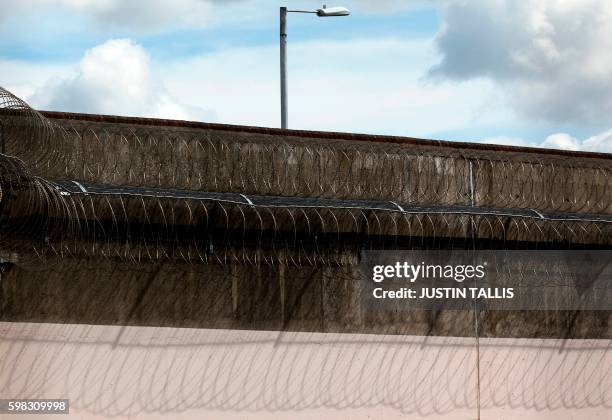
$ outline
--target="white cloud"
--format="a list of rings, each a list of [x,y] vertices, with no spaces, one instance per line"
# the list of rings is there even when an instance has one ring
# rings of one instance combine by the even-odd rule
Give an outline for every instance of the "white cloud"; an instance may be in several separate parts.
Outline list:
[[[408,0],[410,1],[402,0],[355,0],[351,1],[349,0],[341,2],[341,4],[350,6],[353,3],[358,6],[362,6],[365,11],[376,14],[387,14],[408,9],[416,9],[431,6],[433,2],[432,0]],[[320,4],[322,2],[318,1],[316,2]]]
[[[133,29],[156,29],[167,25],[178,26],[204,26],[208,24],[213,14],[214,5],[225,3],[219,0],[79,0],[4,0],[3,9],[4,19],[8,16],[23,16],[43,11],[66,12],[84,15],[97,25],[107,27],[127,27]]]
[[[579,140],[565,133],[557,133],[547,137],[542,143],[541,147],[557,149],[568,150],[587,150],[581,143]]]
[[[141,28],[155,28],[170,24],[193,26],[205,26],[209,21],[212,13],[213,5],[216,1],[210,0],[128,0],[58,0],[63,6],[88,15],[96,22],[106,26],[135,26]]]
[[[77,112],[186,119],[207,119],[211,116],[200,108],[188,106],[178,102],[168,93],[163,84],[151,76],[150,59],[146,51],[139,45],[128,39],[114,39],[88,50],[79,63],[77,72],[72,77],[52,80],[38,89],[30,97],[31,104],[37,108]]]
[[[584,141],[584,145],[587,149],[587,150],[599,152],[612,153],[612,129],[611,129],[604,132],[594,136],[590,137]]]
[[[441,27],[436,43],[443,59],[431,68],[430,76],[458,80],[485,78],[492,80],[506,93],[510,102],[523,117],[547,120],[553,122],[573,122],[583,124],[609,124],[612,113],[612,27],[612,2],[604,0],[465,0],[460,1],[444,0],[442,4]]]
[[[612,129],[582,140],[576,138],[566,133],[556,133],[549,136],[540,143],[530,143],[521,138],[505,137],[500,137],[486,138],[482,140],[483,143],[504,145],[537,147],[576,151],[582,151],[606,153],[612,153]]]

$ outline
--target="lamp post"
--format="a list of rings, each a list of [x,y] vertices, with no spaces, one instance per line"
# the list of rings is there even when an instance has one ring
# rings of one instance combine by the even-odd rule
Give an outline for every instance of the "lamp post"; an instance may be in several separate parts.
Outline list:
[[[287,86],[287,13],[308,13],[315,14],[320,17],[347,16],[350,14],[349,9],[342,7],[337,7],[327,8],[324,4],[323,8],[312,11],[304,10],[288,10],[287,7],[280,7],[280,69],[281,91],[281,128],[288,128],[288,109]]]

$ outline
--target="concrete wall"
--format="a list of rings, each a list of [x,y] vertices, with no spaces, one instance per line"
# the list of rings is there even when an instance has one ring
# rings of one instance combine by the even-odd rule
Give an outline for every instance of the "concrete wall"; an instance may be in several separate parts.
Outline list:
[[[313,419],[476,419],[488,420],[513,419],[598,420],[607,419],[612,408],[612,340],[473,339],[465,338],[309,333],[72,325],[0,323],[0,398],[70,398],[70,419],[126,418],[143,419]],[[11,415],[11,419],[28,418]]]
[[[361,284],[356,266],[336,267],[279,265],[275,267],[262,266],[142,262],[134,263],[100,259],[58,259],[43,270],[13,266],[4,270],[0,287],[0,321],[41,322],[241,329],[257,330],[452,336],[475,336],[474,312],[465,310],[446,310],[438,311],[387,309],[367,309],[360,303]],[[479,315],[479,337],[566,338],[612,338],[612,314],[608,311],[486,311]]]
[[[29,146],[18,143],[20,152],[37,172],[53,179],[72,179],[106,183],[212,191],[236,191],[250,194],[374,199],[401,202],[471,204],[471,188],[474,188],[474,203],[480,206],[528,208],[554,211],[612,213],[612,199],[609,192],[612,182],[612,160],[600,157],[568,157],[560,154],[524,152],[520,150],[495,150],[440,147],[434,143],[387,142],[356,140],[320,134],[296,135],[225,129],[176,127],[109,122],[96,121],[57,119],[50,120],[56,125],[52,139],[44,143],[33,141]]]
[[[115,208],[125,212],[126,222],[136,224],[135,234],[128,238],[123,230],[110,238],[101,232],[118,215],[108,198],[75,198],[76,219],[84,233],[72,238],[60,223],[49,232],[55,209],[48,210],[36,187],[27,194],[22,190],[3,198],[3,226],[27,246],[48,254],[46,264],[37,271],[35,255],[21,254],[3,267],[0,319],[9,321],[64,322],[341,332],[472,336],[472,314],[400,312],[361,313],[354,263],[365,236],[373,236],[444,240],[476,238],[554,246],[611,246],[611,224],[562,222],[504,217],[490,219],[440,214],[403,215],[365,211],[358,215],[338,212],[324,215],[307,209],[298,221],[277,210],[258,213],[248,206],[228,206],[217,219],[208,215],[213,209],[200,204],[197,212],[186,211],[184,200],[115,202]],[[436,143],[390,142],[317,134],[258,132],[253,130],[176,127],[98,121],[55,119],[51,137],[45,143],[25,135],[19,143],[19,130],[13,130],[11,137],[32,172],[52,180],[76,180],[125,185],[308,197],[363,198],[392,201],[443,204],[533,208],[542,211],[609,213],[611,161],[600,156],[568,158],[562,155],[511,150],[494,150],[442,147]],[[488,313],[482,323],[480,335],[543,337],[610,337],[610,315],[605,312],[573,314]],[[353,235],[346,248],[326,250],[340,265],[296,261],[309,254],[291,254],[303,244],[288,249],[269,243],[244,248],[222,242],[242,233],[242,239],[275,229],[282,240],[298,234],[309,235],[313,249],[320,244],[314,239],[326,232]],[[203,225],[216,225],[215,250],[226,246],[221,264],[199,262],[193,246],[209,247],[210,243],[190,243],[183,237],[141,237],[149,228],[168,229],[166,214],[173,214],[169,229],[189,222],[198,233]],[[275,267],[271,269],[264,264],[248,265],[245,253],[259,254]]]

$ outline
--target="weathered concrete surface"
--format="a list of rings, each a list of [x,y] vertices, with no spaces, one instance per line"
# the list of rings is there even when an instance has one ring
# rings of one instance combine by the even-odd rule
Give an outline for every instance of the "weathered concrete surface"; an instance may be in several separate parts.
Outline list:
[[[246,127],[223,127],[176,122],[170,126],[164,121],[134,119],[47,113],[56,126],[52,139],[42,145],[40,141],[19,139],[19,133],[6,135],[17,139],[10,143],[34,171],[53,179],[71,179],[106,183],[212,191],[236,191],[250,194],[350,198],[448,204],[458,203],[485,206],[578,212],[612,213],[612,160],[604,155],[573,154],[494,146],[471,147],[467,145],[408,139],[329,133],[305,133]]]
[[[240,329],[258,330],[456,336],[475,336],[474,315],[471,311],[447,310],[439,311],[367,310],[361,305],[359,272],[353,267],[263,266],[163,263],[141,262],[137,264],[108,260],[71,262],[72,266],[57,258],[57,265],[44,270],[27,269],[14,266],[3,273],[0,288],[0,320],[16,322],[43,322]],[[586,338],[612,338],[612,314],[608,311],[489,311],[479,314],[479,337]]]
[[[40,193],[43,187],[17,186],[2,197],[2,254],[19,247],[52,250],[49,264],[38,272],[25,252],[4,266],[0,317],[4,320],[313,331],[468,336],[474,334],[471,313],[363,313],[359,308],[354,263],[339,264],[279,264],[280,256],[309,245],[303,256],[327,242],[329,232],[346,241],[326,252],[338,260],[355,260],[364,239],[431,241],[435,246],[458,239],[547,247],[611,246],[612,224],[556,221],[499,216],[493,220],[469,215],[379,213],[367,209],[359,214],[302,209],[291,214],[280,208],[261,210],[242,203],[224,206],[187,200],[73,196],[65,200],[74,211],[71,229],[63,223],[61,206]],[[108,184],[284,196],[317,197],[436,204],[452,204],[535,209],[542,211],[609,214],[612,203],[612,160],[607,156],[440,143],[325,133],[282,132],[255,128],[200,126],[193,124],[63,115],[54,115],[54,127],[50,139],[24,138],[17,125],[8,131],[10,153],[19,154],[32,174],[31,179],[88,181]],[[480,335],[544,337],[610,337],[610,315],[603,313],[487,314],[481,323]],[[224,251],[221,265],[198,262],[199,252],[195,247]],[[244,265],[244,253],[270,255],[274,268]],[[284,249],[286,242],[301,235],[300,239]],[[241,240],[254,242],[243,246]]]

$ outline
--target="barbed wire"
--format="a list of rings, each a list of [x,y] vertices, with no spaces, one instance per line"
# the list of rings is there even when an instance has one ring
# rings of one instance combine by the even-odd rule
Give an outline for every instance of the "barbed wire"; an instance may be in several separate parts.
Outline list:
[[[338,264],[334,248],[410,245],[424,239],[441,247],[474,237],[481,241],[555,243],[559,246],[610,245],[609,225],[612,201],[610,190],[612,160],[597,158],[572,158],[475,150],[442,150],[436,147],[296,137],[222,131],[63,119],[49,120],[4,89],[0,89],[0,116],[5,152],[0,158],[4,249],[31,247],[38,256],[82,254],[140,259],[180,258],[188,261],[237,260],[247,263],[257,260],[258,248],[280,256],[313,254],[304,261]]]
[[[3,117],[7,154],[22,159],[34,174],[51,179],[89,181],[109,184],[219,192],[239,192],[247,194],[386,200],[414,203],[447,204],[471,204],[488,207],[529,208],[552,211],[611,213],[612,160],[600,158],[567,157],[530,153],[440,148],[432,145],[397,144],[257,133],[221,130],[134,124],[61,118],[47,119],[5,90],[0,90],[1,108],[12,111]]]

